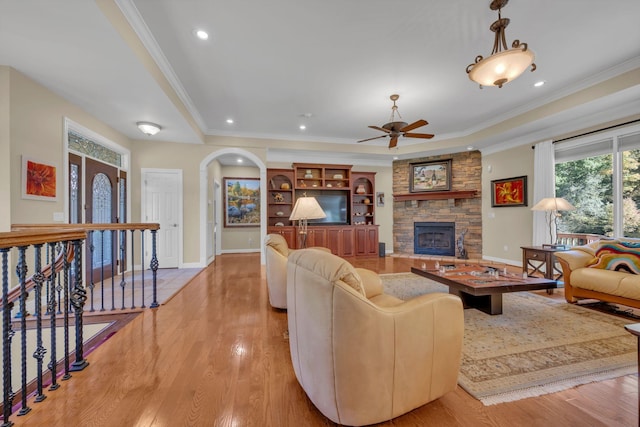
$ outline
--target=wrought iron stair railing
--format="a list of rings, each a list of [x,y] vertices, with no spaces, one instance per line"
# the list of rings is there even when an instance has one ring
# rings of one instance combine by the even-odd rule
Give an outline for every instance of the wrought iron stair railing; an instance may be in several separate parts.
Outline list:
[[[3,394],[1,411],[2,427],[14,425],[10,418],[16,410],[19,416],[28,413],[31,409],[28,404],[30,398],[37,402],[45,399],[45,385],[50,392],[60,387],[59,379],[63,381],[71,378],[71,372],[84,369],[89,364],[84,356],[83,339],[83,318],[88,300],[92,311],[96,311],[97,299],[110,284],[112,291],[111,304],[100,299],[100,310],[109,313],[137,307],[146,308],[144,268],[141,283],[137,284],[132,280],[128,283],[125,277],[125,256],[130,251],[130,270],[135,270],[135,249],[137,241],[141,250],[140,259],[144,260],[145,231],[151,231],[151,246],[150,267],[152,279],[151,287],[152,299],[148,307],[157,308],[157,272],[156,237],[159,224],[121,224],[56,224],[14,225],[11,232],[0,233],[0,274],[2,286],[0,305],[2,309],[2,352]],[[113,279],[96,283],[92,274],[86,274],[83,269],[83,261],[88,262],[85,257],[93,257],[92,239],[93,233],[119,235],[119,239],[110,240],[117,245],[119,269],[111,271]],[[27,364],[29,355],[35,360],[35,378],[28,379]],[[12,354],[12,341],[17,334],[20,341],[20,354]],[[61,350],[57,341],[56,330],[61,328],[64,336]],[[47,328],[52,336],[46,349],[43,338]],[[35,328],[35,344],[27,339],[27,332]],[[131,299],[125,306],[124,289],[130,289]],[[122,292],[122,299],[115,305],[115,292],[119,288]],[[12,371],[20,372],[20,381],[12,381]],[[70,348],[70,333],[75,334],[75,349]],[[118,288],[114,285],[116,273],[120,275]],[[86,241],[88,252],[84,257],[83,245]],[[127,231],[132,237],[127,241]],[[89,285],[85,286],[85,275]]]

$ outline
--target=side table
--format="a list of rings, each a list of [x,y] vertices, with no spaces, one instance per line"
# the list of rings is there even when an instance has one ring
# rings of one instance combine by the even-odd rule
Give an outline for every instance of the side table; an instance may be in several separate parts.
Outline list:
[[[547,279],[558,281],[562,279],[563,275],[562,269],[558,267],[554,254],[555,252],[565,250],[567,249],[547,246],[525,246],[520,248],[522,249],[522,266],[523,272],[532,277],[543,277]]]

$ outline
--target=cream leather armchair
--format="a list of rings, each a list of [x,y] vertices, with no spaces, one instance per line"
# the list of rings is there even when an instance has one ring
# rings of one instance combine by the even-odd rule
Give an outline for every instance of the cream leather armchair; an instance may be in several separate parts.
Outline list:
[[[286,239],[279,234],[268,234],[265,238],[265,253],[266,275],[267,284],[269,297],[269,301],[272,307],[283,309],[287,308],[286,288],[287,286],[286,278],[287,272],[287,259],[289,255],[293,250],[289,249]],[[314,249],[330,252],[329,248],[314,247]]]
[[[293,368],[298,381],[314,405],[333,422],[348,425],[365,425],[382,422],[394,418],[436,399],[455,389],[460,365],[463,335],[463,308],[459,297],[442,293],[424,295],[405,302],[383,292],[383,287],[377,274],[368,270],[356,269],[345,260],[331,254],[308,250],[299,250],[289,255],[287,270],[287,296],[289,341]]]

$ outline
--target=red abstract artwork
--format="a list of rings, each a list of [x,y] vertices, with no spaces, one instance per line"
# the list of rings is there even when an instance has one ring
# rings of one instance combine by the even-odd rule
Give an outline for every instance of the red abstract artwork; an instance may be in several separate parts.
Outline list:
[[[23,174],[24,182],[23,197],[28,198],[35,198],[56,199],[56,167],[54,166],[36,162],[28,159],[23,159],[23,166],[24,169]]]
[[[526,176],[492,181],[492,207],[517,206],[527,206],[527,181]]]

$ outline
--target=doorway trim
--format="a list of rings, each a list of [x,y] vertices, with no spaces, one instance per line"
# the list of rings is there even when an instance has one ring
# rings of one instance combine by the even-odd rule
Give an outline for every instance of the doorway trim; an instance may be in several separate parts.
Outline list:
[[[208,189],[208,185],[210,181],[208,175],[208,165],[219,156],[226,154],[237,154],[245,157],[249,159],[259,168],[260,180],[260,198],[261,208],[260,231],[260,259],[261,264],[265,264],[264,247],[264,239],[266,235],[266,225],[267,221],[266,208],[267,204],[266,171],[266,165],[261,159],[252,152],[237,148],[225,148],[211,153],[202,160],[200,164],[200,193],[199,197],[200,203],[200,224],[199,228],[200,232],[200,267],[204,268],[207,264],[207,239],[213,238],[206,233],[207,227]]]
[[[127,172],[126,192],[127,202],[127,218],[131,219],[131,173],[129,160],[130,158],[130,150],[83,126],[75,122],[67,117],[63,117],[63,163],[63,173],[64,181],[63,185],[64,207],[64,219],[62,222],[69,223],[69,166],[68,162],[69,154],[69,147],[68,134],[70,130],[82,135],[120,154],[122,163],[119,169]],[[84,205],[84,194],[82,201]],[[83,212],[83,222],[84,220],[84,210]]]

